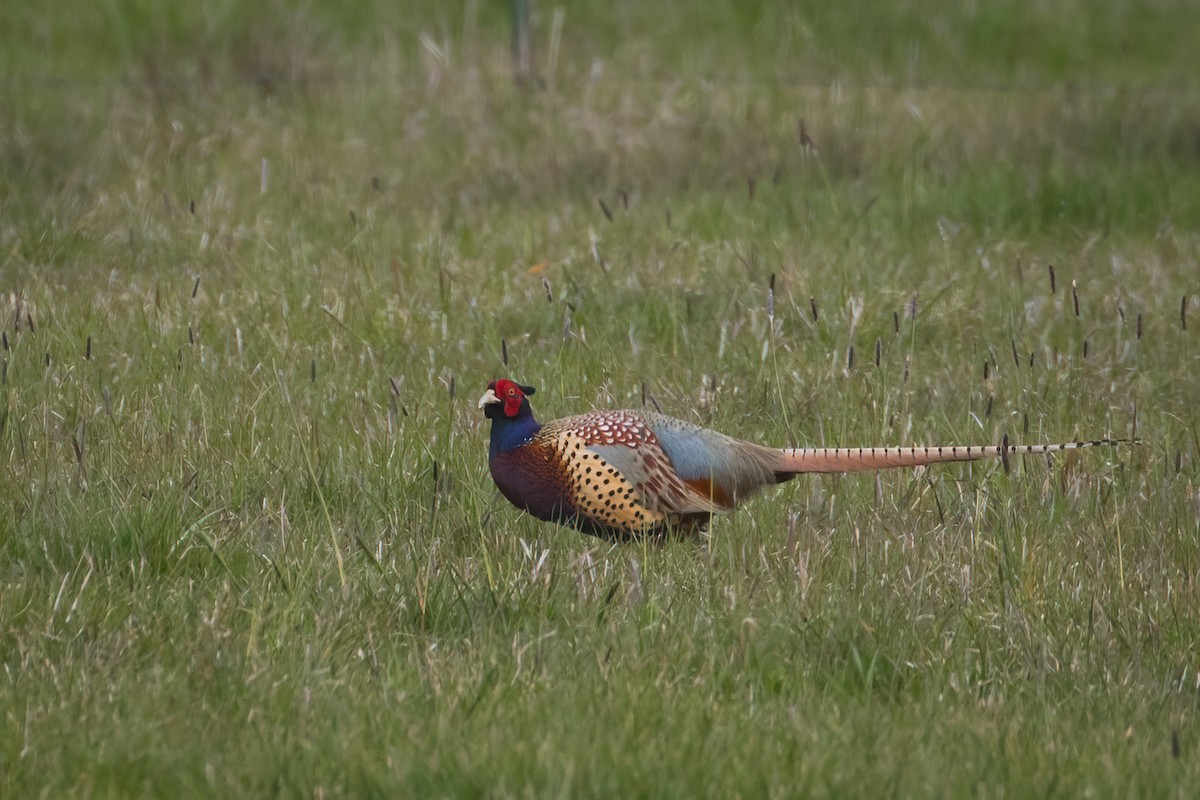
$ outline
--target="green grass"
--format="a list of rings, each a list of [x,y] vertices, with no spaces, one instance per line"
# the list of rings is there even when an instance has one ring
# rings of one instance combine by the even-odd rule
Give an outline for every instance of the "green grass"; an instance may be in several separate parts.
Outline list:
[[[50,13],[10,3],[0,15],[0,324],[0,796],[198,796],[1188,796],[1199,781],[1200,343],[1200,86],[1191,67],[1196,13],[1189,3],[937,4],[601,4],[539,5],[535,28],[541,86],[513,86],[503,4],[360,4],[60,4]],[[540,417],[646,403],[747,439],[781,445],[1026,442],[1137,435],[1143,446],[998,465],[797,480],[716,522],[707,543],[615,546],[526,518],[496,497],[486,470],[486,426],[474,403],[488,380],[506,373],[537,386]]]

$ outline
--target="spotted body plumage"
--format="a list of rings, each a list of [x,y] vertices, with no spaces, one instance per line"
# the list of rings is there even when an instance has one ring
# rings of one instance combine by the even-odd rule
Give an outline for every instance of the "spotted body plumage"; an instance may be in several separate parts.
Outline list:
[[[573,525],[591,533],[622,536],[644,533],[661,533],[670,526],[682,531],[699,529],[713,511],[726,510],[724,506],[678,476],[654,429],[661,429],[670,427],[670,418],[630,411],[596,412],[557,420],[540,427],[523,446],[491,454],[490,465],[498,486],[510,501],[540,518]]]
[[[808,472],[848,472],[992,458],[1007,460],[1010,455],[1027,455],[1118,444],[1113,440],[1013,447],[1006,442],[993,446],[777,449],[746,442],[661,414],[628,410],[596,411],[540,424],[533,417],[528,398],[535,389],[500,379],[491,383],[479,404],[492,423],[489,468],[497,487],[513,504],[540,519],[572,526],[594,535],[621,540],[647,535],[694,534],[703,530],[713,514],[728,511],[760,489]]]

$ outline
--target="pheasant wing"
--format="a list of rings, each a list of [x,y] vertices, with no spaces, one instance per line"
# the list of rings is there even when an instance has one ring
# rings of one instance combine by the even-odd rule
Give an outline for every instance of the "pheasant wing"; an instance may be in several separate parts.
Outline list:
[[[575,486],[581,501],[591,506],[605,502],[628,503],[655,517],[715,513],[729,508],[724,492],[708,477],[681,476],[655,430],[642,413],[630,411],[592,412],[553,423],[557,429],[556,435],[568,437],[563,450],[582,465]]]

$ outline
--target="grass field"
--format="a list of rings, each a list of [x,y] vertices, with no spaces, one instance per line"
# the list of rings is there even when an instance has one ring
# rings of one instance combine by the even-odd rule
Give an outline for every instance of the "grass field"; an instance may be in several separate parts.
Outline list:
[[[0,796],[610,796],[1191,797],[1200,783],[1200,91],[1194,56],[1200,13],[1192,3],[581,3],[536,6],[534,86],[513,84],[506,7],[501,3],[201,3],[7,4],[0,15],[0,775]],[[534,409],[545,419],[595,408],[650,405],[746,439],[782,445],[1038,442],[1136,435],[1142,446],[993,465],[795,480],[715,523],[707,542],[615,546],[527,518],[496,496],[486,468],[487,429],[475,403],[488,380],[507,374],[539,387]]]

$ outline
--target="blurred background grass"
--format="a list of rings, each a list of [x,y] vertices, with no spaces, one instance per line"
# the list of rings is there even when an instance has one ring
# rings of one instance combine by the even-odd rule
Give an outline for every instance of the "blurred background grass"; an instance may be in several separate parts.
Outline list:
[[[875,794],[1182,794],[1196,782],[1197,592],[1197,214],[1200,204],[1200,97],[1193,67],[1198,11],[1186,3],[538,4],[533,19],[536,80],[514,82],[506,3],[60,4],[0,9],[0,290],[4,291],[0,514],[0,772],[4,795],[259,794]],[[715,525],[708,545],[617,548],[525,518],[495,498],[485,467],[486,429],[473,404],[488,379],[507,373],[539,386],[537,409],[545,419],[598,407],[653,405],[739,436],[782,445],[1024,441],[1139,435],[1140,449],[1024,463],[1009,478],[992,466],[797,481]]]

